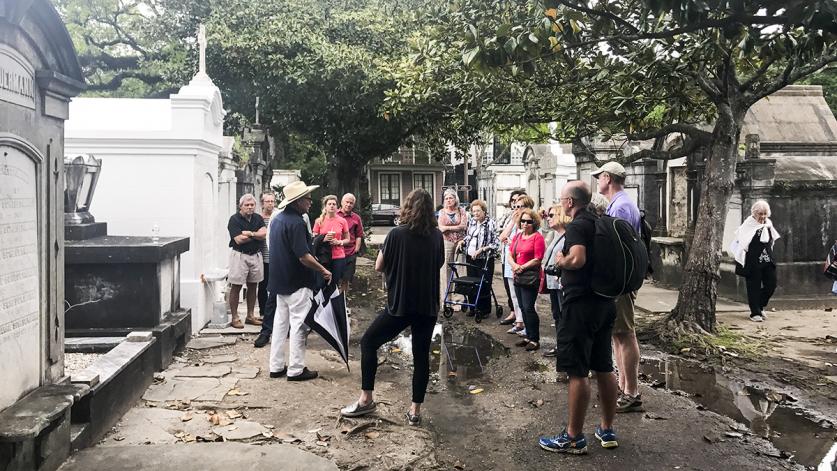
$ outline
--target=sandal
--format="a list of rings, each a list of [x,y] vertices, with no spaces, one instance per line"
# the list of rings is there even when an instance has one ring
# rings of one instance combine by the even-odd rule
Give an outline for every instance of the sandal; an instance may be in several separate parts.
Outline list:
[[[515,346],[520,347],[526,347],[530,343],[528,339],[523,339],[515,343]]]
[[[248,317],[245,319],[245,323],[248,324],[258,326],[262,325],[262,320],[254,317]]]
[[[539,343],[530,341],[525,347],[525,350],[528,351],[535,351],[539,349]]]
[[[412,415],[409,411],[405,413],[405,417],[407,421],[407,425],[412,426],[417,426],[421,424],[421,416],[419,415]]]
[[[374,412],[376,409],[377,405],[374,400],[365,405],[360,405],[359,400],[350,405],[344,408],[340,411],[341,416],[346,417],[357,417],[365,415]]]
[[[245,327],[244,326],[240,319],[236,318],[231,321],[231,327],[238,329],[242,329]]]

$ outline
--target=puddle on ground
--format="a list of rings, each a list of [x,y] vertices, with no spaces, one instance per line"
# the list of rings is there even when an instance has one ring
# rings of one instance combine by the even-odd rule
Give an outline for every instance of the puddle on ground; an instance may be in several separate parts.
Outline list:
[[[459,393],[466,392],[469,385],[479,384],[478,379],[483,376],[489,361],[500,356],[508,356],[509,350],[489,335],[479,329],[438,323],[434,328],[431,346],[431,361],[430,366],[431,376],[438,375],[438,381],[443,384],[447,382],[447,390]],[[401,354],[412,355],[411,336],[402,334],[390,343],[388,349],[397,349]]]
[[[456,326],[438,324],[434,336],[431,348],[431,371],[437,371],[441,381],[448,380],[448,391],[471,385],[484,374],[489,361],[493,358],[508,355],[508,349],[489,335],[479,329]]]
[[[811,468],[832,470],[831,465],[836,448],[834,425],[803,410],[794,404],[796,400],[786,394],[752,385],[741,380],[729,378],[717,372],[711,367],[696,362],[679,359],[644,359],[640,369],[655,387],[664,387],[668,390],[685,392],[706,409],[731,418],[747,426],[753,434],[768,439],[778,449],[792,455],[794,461]]]

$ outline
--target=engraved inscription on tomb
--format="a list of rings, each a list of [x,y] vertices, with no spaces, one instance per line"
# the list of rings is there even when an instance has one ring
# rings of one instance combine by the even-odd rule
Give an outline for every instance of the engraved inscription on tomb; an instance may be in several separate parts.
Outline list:
[[[18,54],[4,45],[0,44],[0,100],[33,109],[35,108],[35,102],[36,84],[32,67]]]
[[[0,409],[12,403],[24,392],[38,386],[40,379],[40,331],[39,327],[41,290],[39,282],[38,231],[37,178],[35,164],[29,157],[15,148],[0,145],[0,358],[4,359],[0,365],[0,374],[4,379],[4,387],[0,389]]]

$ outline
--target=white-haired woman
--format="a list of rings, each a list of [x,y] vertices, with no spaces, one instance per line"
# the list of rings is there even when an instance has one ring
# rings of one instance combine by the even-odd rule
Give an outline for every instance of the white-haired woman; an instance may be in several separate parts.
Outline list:
[[[758,200],[751,206],[751,214],[741,225],[737,230],[730,251],[736,260],[736,274],[746,278],[747,295],[750,308],[750,319],[755,322],[761,322],[765,320],[764,309],[775,291],[777,283],[775,258],[773,252],[774,243],[780,236],[769,218],[771,213],[769,204],[763,200]]]
[[[456,192],[452,189],[448,189],[444,191],[443,208],[439,211],[437,221],[439,229],[442,233],[444,241],[444,248],[445,262],[441,270],[441,295],[443,298],[450,274],[450,269],[447,264],[455,261],[456,257],[456,245],[465,238],[468,219],[465,209],[459,206],[459,199]]]

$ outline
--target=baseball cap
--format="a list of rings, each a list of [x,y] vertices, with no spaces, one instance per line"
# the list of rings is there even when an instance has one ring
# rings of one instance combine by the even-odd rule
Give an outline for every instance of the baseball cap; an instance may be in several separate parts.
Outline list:
[[[599,175],[604,172],[622,177],[626,177],[626,170],[622,165],[617,162],[613,161],[608,161],[597,170],[590,174],[597,179]]]

